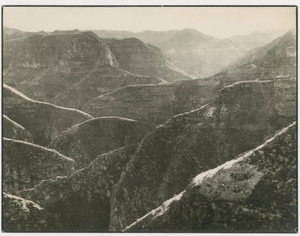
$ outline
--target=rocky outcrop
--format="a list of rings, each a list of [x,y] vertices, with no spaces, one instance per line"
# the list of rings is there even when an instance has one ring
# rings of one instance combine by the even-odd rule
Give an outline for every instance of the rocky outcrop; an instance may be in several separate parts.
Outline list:
[[[290,100],[290,94],[295,95],[295,81],[290,81],[294,86],[285,92],[286,97],[281,97],[283,91],[278,91],[273,81],[260,82],[254,81],[239,83],[225,87],[211,103],[197,110],[181,115],[175,116],[143,139],[141,146],[134,155],[121,179],[115,187],[111,202],[110,230],[121,230],[174,195],[180,193],[194,176],[217,166],[232,159],[237,155],[250,149],[262,143],[265,137],[273,134],[296,119],[296,100],[293,106],[289,106],[290,112],[282,114],[277,105],[287,102],[283,99]]]
[[[149,124],[143,123],[133,120],[116,117],[100,117],[78,124],[63,132],[48,146],[67,156],[71,157],[81,166],[86,166],[99,155],[105,153],[112,151],[116,149],[136,143],[142,139],[148,132],[152,131],[155,127]]]
[[[238,156],[234,159],[225,163],[222,165],[207,171],[196,176],[183,192],[168,200],[159,207],[153,210],[126,228],[126,231],[139,231],[196,232],[245,232],[291,232],[297,232],[297,162],[296,125],[294,124],[278,133],[263,144],[252,150]]]
[[[33,141],[33,139],[31,133],[23,127],[17,123],[15,122],[5,115],[4,114],[2,119],[3,121],[3,137],[20,140],[31,142]]]
[[[75,161],[51,149],[47,149],[43,147],[22,141],[4,138],[3,139],[3,164],[2,168],[3,172],[3,189],[5,192],[14,194],[22,189],[31,188],[43,180],[48,179],[53,179],[57,176],[63,176],[70,175],[74,171],[76,163]]]
[[[169,82],[180,80],[187,80],[192,78],[182,71],[177,68],[169,61],[164,57],[159,48],[146,44],[139,40],[135,38],[129,38],[120,40],[110,39],[104,39],[110,47],[116,58],[119,64],[119,67],[130,72],[141,75],[146,75],[157,76]]]
[[[172,83],[157,85],[128,86],[104,95],[95,98],[88,102],[83,106],[82,110],[94,116],[102,116],[106,115],[119,116],[157,124],[161,124],[174,115],[198,108],[210,101],[210,100],[222,86],[220,82],[198,80],[193,80],[191,81],[180,81]]]
[[[93,117],[83,112],[73,109],[68,109],[60,107],[50,104],[36,101],[32,100],[20,93],[16,90],[4,84],[3,87],[3,112],[9,117],[16,122],[21,125],[31,133],[33,137],[33,142],[40,145],[45,146],[55,139],[61,132],[71,127],[76,124],[87,120],[93,118]]]
[[[55,180],[48,180],[42,182],[31,189],[23,190],[17,194],[36,202],[45,209],[46,213],[47,231],[107,231],[109,226],[110,204],[110,198],[113,187],[119,179],[121,175],[126,169],[126,165],[130,159],[132,154],[136,151],[137,145],[131,145],[102,155],[90,163],[88,167],[79,170],[68,177],[60,177]]]
[[[8,232],[41,231],[45,230],[46,221],[45,220],[44,210],[38,205],[31,201],[15,196],[3,192],[2,199],[2,212],[3,212],[2,216],[3,228],[2,228],[4,232]]]

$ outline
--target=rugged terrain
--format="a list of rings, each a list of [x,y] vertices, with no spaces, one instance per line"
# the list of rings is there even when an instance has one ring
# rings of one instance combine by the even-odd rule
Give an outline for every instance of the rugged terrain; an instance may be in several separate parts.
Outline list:
[[[116,117],[100,117],[78,124],[63,132],[48,146],[56,150],[64,155],[71,157],[81,166],[86,166],[99,155],[105,153],[112,151],[116,149],[136,143],[145,136],[148,132],[152,131],[155,127],[149,124],[143,123],[133,120]]]
[[[93,118],[93,117],[83,112],[73,109],[69,109],[61,107],[56,106],[48,103],[41,102],[30,99],[22,94],[16,90],[4,84],[3,87],[3,113],[22,126],[26,129],[32,134],[33,142],[40,145],[45,146],[47,145],[57,137],[59,133],[71,127],[76,124]]]
[[[153,210],[126,228],[126,231],[142,231],[193,232],[243,232],[297,232],[297,166],[296,123],[281,131],[261,145],[254,149],[238,156],[234,159],[225,163],[222,165],[196,176],[183,192],[168,200],[159,207]]]
[[[32,134],[22,126],[15,122],[5,115],[4,114],[2,119],[3,125],[3,137],[20,140],[32,142],[33,141]]]

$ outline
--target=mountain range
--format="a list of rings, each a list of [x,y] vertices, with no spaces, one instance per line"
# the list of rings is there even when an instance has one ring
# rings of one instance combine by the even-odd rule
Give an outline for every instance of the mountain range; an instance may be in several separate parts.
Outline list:
[[[3,230],[7,232],[193,232],[214,233],[297,232],[297,67],[296,32],[292,30],[288,32],[273,31],[221,39],[206,35],[193,29],[177,30],[163,32],[147,31],[140,33],[108,31],[85,31],[75,30],[47,32],[25,32],[3,27],[3,159],[2,163],[3,205]]]

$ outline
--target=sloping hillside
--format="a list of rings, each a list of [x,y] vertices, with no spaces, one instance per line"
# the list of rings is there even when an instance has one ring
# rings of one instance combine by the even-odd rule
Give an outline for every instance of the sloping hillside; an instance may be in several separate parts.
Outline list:
[[[61,132],[71,127],[76,124],[87,120],[93,118],[93,117],[83,112],[73,109],[68,109],[60,107],[50,104],[36,101],[32,100],[20,93],[16,90],[4,84],[3,87],[3,113],[19,124],[21,125],[31,133],[33,137],[33,142],[40,145],[45,146],[55,139]]]
[[[161,206],[153,210],[126,228],[126,231],[139,231],[196,232],[243,232],[297,232],[297,161],[296,127],[295,123],[282,130],[263,144],[252,150],[238,156],[234,159],[225,163],[222,165],[197,175],[184,191],[163,203]]]
[[[132,120],[116,117],[100,117],[78,124],[63,132],[48,146],[54,149],[65,155],[73,158],[81,166],[85,166],[101,154],[109,152],[122,147],[136,143],[145,136],[148,132],[152,131],[155,127],[149,124],[139,122]]]
[[[5,192],[14,194],[22,189],[31,188],[43,180],[50,179],[54,179],[58,176],[66,176],[71,174],[75,169],[76,162],[68,157],[62,155],[56,151],[26,142],[7,138],[3,138],[3,164],[2,168],[3,172],[3,189]]]
[[[4,114],[2,119],[3,123],[3,137],[20,140],[31,142],[33,141],[31,133],[23,127],[17,123],[15,122],[5,115]]]

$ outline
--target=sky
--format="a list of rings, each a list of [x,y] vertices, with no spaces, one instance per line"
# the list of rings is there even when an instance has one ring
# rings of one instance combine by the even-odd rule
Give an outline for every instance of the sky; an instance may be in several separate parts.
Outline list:
[[[3,26],[14,28],[21,30],[34,32],[43,30],[46,31],[79,29],[80,30],[117,30],[139,32],[147,30],[163,31],[177,29],[193,28],[205,34],[221,38],[237,35],[242,35],[251,33],[255,31],[263,31],[276,29],[283,30],[288,30],[296,27],[296,11],[295,7],[3,7]]]

